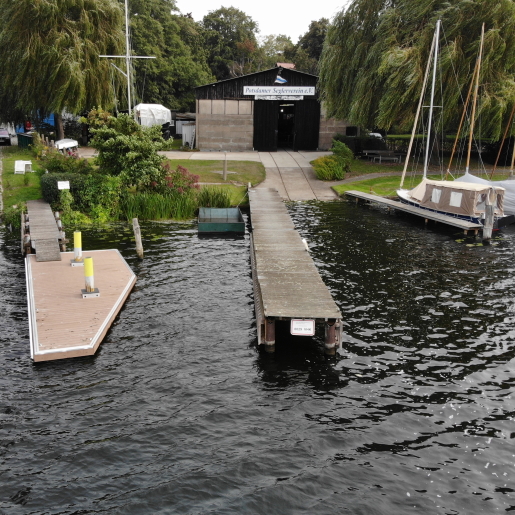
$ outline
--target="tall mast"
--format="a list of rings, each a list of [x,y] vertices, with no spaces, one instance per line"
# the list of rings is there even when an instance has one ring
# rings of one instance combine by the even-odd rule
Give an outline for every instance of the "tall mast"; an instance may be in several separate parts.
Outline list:
[[[429,75],[430,66],[434,51],[435,47],[436,31],[435,32],[433,38],[424,76],[419,102],[415,116],[410,140],[402,174],[400,185],[400,188],[402,188],[406,174],[408,165],[417,128],[420,114],[422,106],[424,93],[425,92]]]
[[[436,78],[437,66],[439,43],[440,20],[438,20],[436,25],[435,42],[435,48],[433,66],[433,72],[431,92],[430,105],[427,139],[426,144],[426,149],[423,172],[423,177],[426,178],[428,169],[429,154],[429,150],[431,138],[431,130],[433,114],[434,100],[434,95]]]
[[[126,73],[113,63],[110,64],[127,78],[127,83],[128,112],[130,116],[132,112],[132,104],[131,93],[132,89],[131,78],[131,59],[137,58],[140,59],[155,59],[155,56],[135,56],[131,55],[129,37],[129,19],[128,0],[125,0],[125,40],[126,50],[125,55],[99,55],[99,57],[112,58],[124,58],[126,63]]]
[[[131,108],[132,104],[131,97],[131,86],[130,63],[130,58],[129,31],[129,25],[128,4],[128,0],[125,0],[125,31],[126,49],[126,53],[125,57],[126,63],[127,88],[128,106],[128,113],[130,116],[132,111]]]
[[[469,171],[471,150],[472,146],[473,134],[475,119],[476,108],[478,92],[479,84],[479,79],[481,66],[482,54],[484,38],[484,31],[485,25],[483,22],[481,34],[480,48],[478,57],[477,62],[477,68],[476,81],[474,91],[472,111],[469,136],[468,148],[466,166],[466,173],[470,172]]]

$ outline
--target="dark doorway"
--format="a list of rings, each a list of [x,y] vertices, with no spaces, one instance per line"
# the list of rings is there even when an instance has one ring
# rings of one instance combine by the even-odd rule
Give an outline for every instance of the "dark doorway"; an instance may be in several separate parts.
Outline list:
[[[279,102],[274,100],[256,100],[254,104],[254,150],[259,151],[277,151],[278,119],[277,115]]]
[[[314,99],[304,99],[304,100],[296,102],[295,117],[294,139],[293,148],[294,151],[303,150],[318,150],[320,122],[320,105],[318,101]]]
[[[278,148],[289,149],[293,149],[295,118],[295,103],[279,103],[278,116]]]
[[[296,150],[317,150],[318,146],[320,119],[320,103],[314,99],[306,99],[301,101],[256,100],[254,104],[254,150],[259,151],[277,151],[278,147]]]

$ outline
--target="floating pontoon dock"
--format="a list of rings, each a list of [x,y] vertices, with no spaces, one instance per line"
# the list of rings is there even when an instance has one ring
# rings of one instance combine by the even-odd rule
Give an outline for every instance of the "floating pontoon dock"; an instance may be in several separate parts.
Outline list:
[[[378,196],[353,190],[344,192],[346,195],[356,198],[356,201],[363,200],[380,204],[389,208],[405,212],[424,218],[426,224],[430,220],[431,220],[449,225],[463,230],[466,235],[469,231],[473,231],[477,235],[479,230],[480,230],[484,227],[480,224],[476,224],[454,217],[441,214],[424,209],[408,205],[403,203]]]
[[[264,343],[268,351],[273,351],[275,344],[275,320],[293,321],[298,320],[323,324],[325,329],[325,347],[327,353],[334,353],[336,348],[341,346],[342,328],[340,311],[323,281],[304,243],[296,230],[283,202],[276,189],[254,188],[249,190],[251,221],[251,250],[252,272],[259,345]]]
[[[40,200],[27,202],[28,223],[24,217],[22,225],[22,252],[28,251],[25,261],[31,358],[36,362],[91,355],[95,353],[134,285],[136,277],[118,250],[101,250],[85,252],[83,257],[93,257],[95,285],[99,291],[99,296],[84,297],[82,291],[85,287],[85,274],[83,266],[70,266],[75,252],[60,252],[60,244],[65,246],[64,233],[59,229],[60,221],[55,218],[48,203]],[[36,255],[29,253],[35,248]]]
[[[85,283],[83,267],[71,266],[70,261],[74,256],[74,252],[64,252],[60,261],[38,262],[35,254],[26,255],[26,271],[31,357],[35,362],[91,355],[95,353],[134,285],[136,277],[118,250],[98,250],[83,253],[85,257],[92,257],[94,261],[95,286],[100,290],[100,297],[83,299],[81,292]]]

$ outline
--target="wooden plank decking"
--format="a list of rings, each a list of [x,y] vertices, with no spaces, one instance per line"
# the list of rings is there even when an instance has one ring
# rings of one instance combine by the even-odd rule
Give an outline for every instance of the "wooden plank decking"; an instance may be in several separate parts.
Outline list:
[[[134,285],[136,277],[117,249],[84,252],[85,257],[93,256],[95,285],[100,290],[100,297],[83,299],[81,289],[85,287],[84,267],[71,267],[70,261],[74,256],[73,252],[62,253],[62,261],[39,262],[33,254],[26,255],[27,296],[28,300],[31,356],[35,362],[90,355],[94,354]]]
[[[36,253],[36,261],[57,261],[61,260],[59,241],[60,236],[56,221],[52,212],[49,204],[41,200],[32,200],[27,202],[27,208],[29,219],[29,226],[31,242],[34,242]]]
[[[341,313],[319,273],[299,234],[295,229],[293,223],[277,190],[264,188],[249,189],[252,234],[251,252],[259,343],[264,335],[262,328],[268,318],[283,320],[296,319],[314,319],[319,321],[336,320],[341,329]],[[337,335],[339,345],[341,345],[341,333]]]
[[[347,195],[359,199],[377,203],[391,208],[419,216],[427,220],[431,220],[453,226],[463,230],[466,233],[471,230],[477,233],[483,226],[479,224],[475,224],[458,218],[437,213],[424,209],[404,204],[399,201],[396,201],[382,197],[353,190],[344,192]]]

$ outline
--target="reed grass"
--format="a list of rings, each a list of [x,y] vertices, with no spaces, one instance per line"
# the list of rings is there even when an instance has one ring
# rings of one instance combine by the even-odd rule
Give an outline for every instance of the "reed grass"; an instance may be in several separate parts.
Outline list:
[[[121,203],[121,208],[122,216],[128,220],[138,217],[141,220],[163,220],[168,219],[183,220],[193,218],[198,207],[197,199],[194,191],[182,193],[175,192],[168,195],[141,192],[124,196]]]
[[[222,187],[210,186],[204,186],[198,193],[198,205],[201,207],[226,208],[230,207],[232,205],[230,192],[226,188]]]

